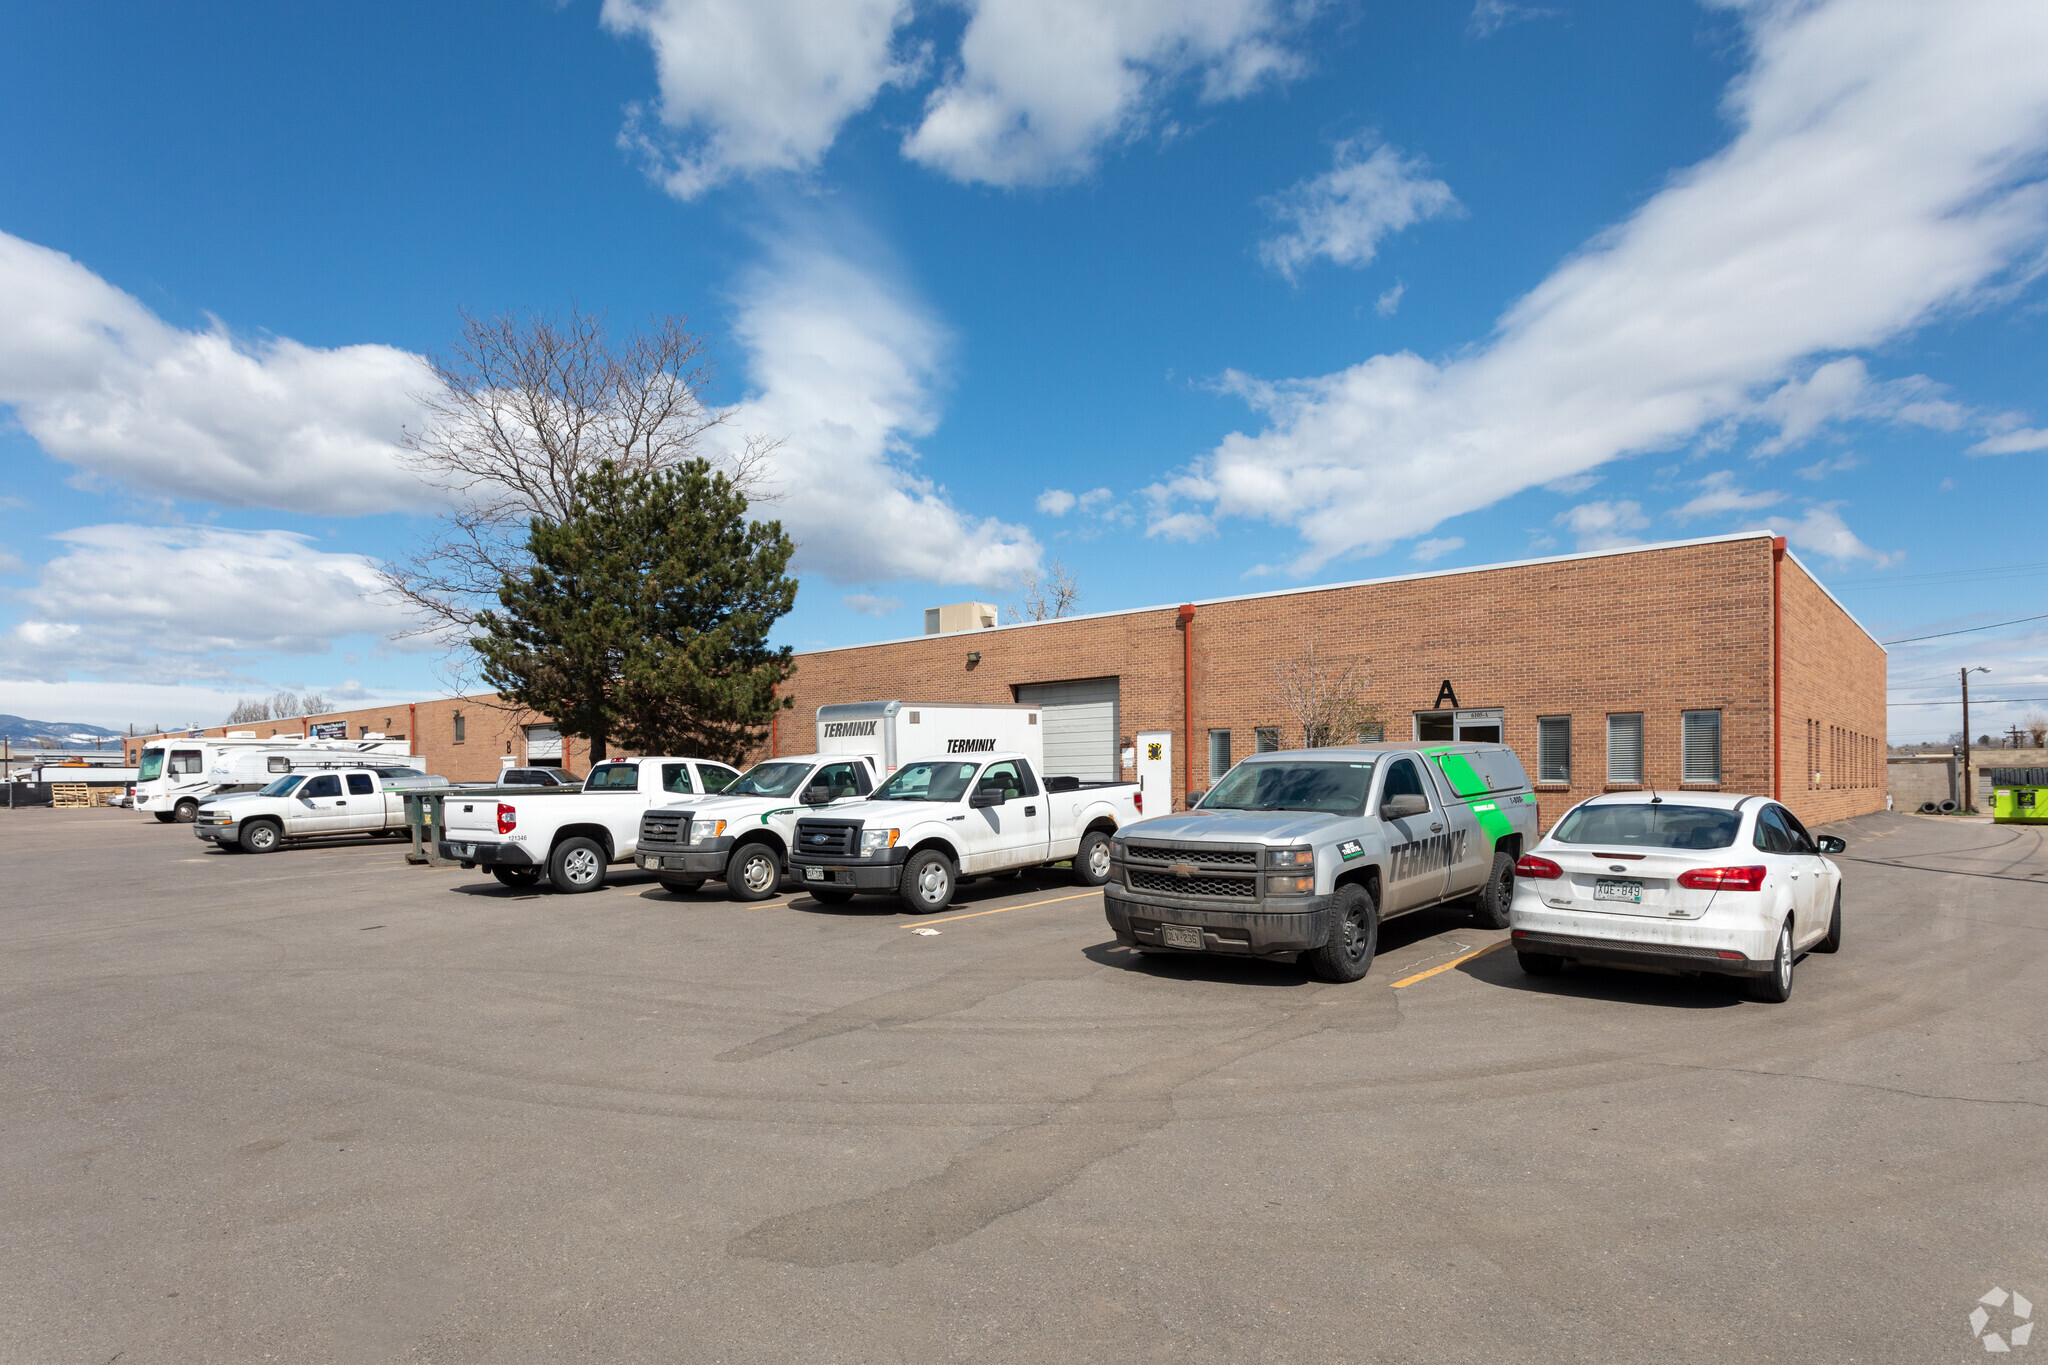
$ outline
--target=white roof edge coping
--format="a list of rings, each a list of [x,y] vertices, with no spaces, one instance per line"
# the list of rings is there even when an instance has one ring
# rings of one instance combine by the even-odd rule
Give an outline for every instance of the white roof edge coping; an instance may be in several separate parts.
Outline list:
[[[1651,543],[1457,568],[1409,573],[1362,580],[1302,586],[1265,592],[1191,601],[1187,604],[1198,608],[1296,595],[1427,580],[1513,569],[1756,539],[1775,539],[1777,533],[1769,528],[1704,537]],[[1122,609],[930,635],[924,635],[799,651],[797,657],[915,642],[921,640],[974,638],[996,631],[1020,630],[1083,621],[1177,610],[1181,602]],[[1875,643],[1875,637],[1822,585],[1822,591]],[[1820,580],[1800,561],[1800,567],[1819,586]]]
[[[1835,595],[1825,584],[1790,548],[1788,543],[1786,557],[1796,563],[1809,578],[1849,620],[1888,656],[1888,651],[1885,646]]]

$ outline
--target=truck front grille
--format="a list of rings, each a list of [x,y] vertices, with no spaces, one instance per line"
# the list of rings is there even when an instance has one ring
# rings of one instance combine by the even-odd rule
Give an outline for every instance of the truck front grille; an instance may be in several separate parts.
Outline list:
[[[861,825],[857,822],[825,821],[807,819],[798,821],[795,853],[806,856],[847,857],[856,855]]]
[[[1128,843],[1124,854],[1129,861],[1164,864],[1183,861],[1200,865],[1256,868],[1258,857],[1257,851],[1221,849],[1201,844],[1185,845],[1159,845]]]
[[[656,809],[643,813],[637,842],[640,848],[679,848],[686,844],[690,813],[685,811]]]
[[[1224,875],[1194,875],[1182,877],[1170,873],[1132,867],[1128,873],[1128,884],[1132,889],[1179,896],[1208,897],[1248,900],[1256,897],[1257,883],[1255,878]]]

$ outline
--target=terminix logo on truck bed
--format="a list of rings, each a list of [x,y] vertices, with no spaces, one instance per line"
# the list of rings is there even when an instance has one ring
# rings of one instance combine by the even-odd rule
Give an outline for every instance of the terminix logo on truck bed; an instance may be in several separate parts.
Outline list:
[[[987,739],[954,739],[948,741],[947,752],[952,753],[983,752],[993,752],[997,742],[992,738]]]
[[[877,732],[878,720],[869,719],[864,721],[827,722],[824,729],[824,737],[831,738],[873,736]]]

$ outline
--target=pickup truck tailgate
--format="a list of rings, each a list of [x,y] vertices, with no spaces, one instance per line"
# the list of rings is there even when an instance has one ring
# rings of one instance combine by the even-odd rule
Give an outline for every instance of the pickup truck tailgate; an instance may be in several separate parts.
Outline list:
[[[501,809],[509,813],[516,812],[516,802],[509,801],[501,802],[496,797],[470,798],[450,795],[444,803],[444,827],[449,838],[482,838],[497,839],[500,835],[499,813]]]

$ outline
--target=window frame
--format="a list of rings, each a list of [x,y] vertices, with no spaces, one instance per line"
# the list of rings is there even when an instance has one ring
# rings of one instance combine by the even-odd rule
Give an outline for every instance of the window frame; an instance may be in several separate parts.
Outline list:
[[[1233,733],[1229,728],[1211,728],[1208,732],[1208,773],[1211,786],[1230,769]],[[1221,752],[1221,762],[1219,767],[1219,739]]]
[[[1723,782],[1725,770],[1723,737],[1725,732],[1722,708],[1696,708],[1681,710],[1680,761],[1681,785],[1718,786]],[[1712,776],[1698,776],[1692,769],[1693,739],[1692,734],[1696,720],[1707,718],[1712,717]]]
[[[1541,784],[1572,785],[1572,717],[1568,714],[1537,716],[1538,739],[1537,748],[1537,782]],[[1545,770],[1545,728],[1560,725],[1563,730],[1563,773],[1561,777],[1553,776]]]
[[[1255,753],[1276,752],[1282,751],[1279,726],[1262,726],[1254,728],[1255,744]]]
[[[1645,712],[1639,711],[1607,712],[1606,755],[1606,783],[1610,786],[1641,787],[1645,784],[1647,765]],[[1616,775],[1616,751],[1617,721],[1633,720],[1635,733],[1635,771],[1633,776]]]

